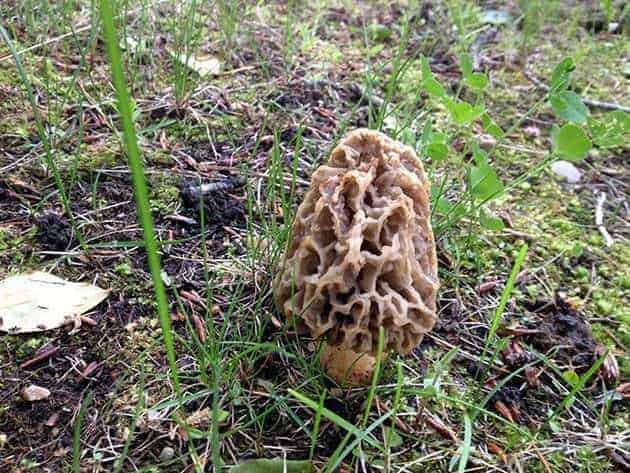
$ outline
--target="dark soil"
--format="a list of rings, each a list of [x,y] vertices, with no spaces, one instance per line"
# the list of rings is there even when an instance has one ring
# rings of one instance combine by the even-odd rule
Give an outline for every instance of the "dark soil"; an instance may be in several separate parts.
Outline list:
[[[72,228],[66,219],[53,212],[47,212],[36,218],[35,223],[37,227],[36,239],[42,245],[43,249],[49,250],[60,251],[67,250],[73,241],[72,232]]]
[[[541,321],[529,327],[541,332],[524,338],[529,344],[542,353],[547,353],[553,349],[555,359],[559,362],[572,367],[579,373],[586,371],[596,359],[595,351],[597,344],[592,334],[590,327],[583,314],[578,311],[562,295],[558,295],[553,302],[538,301],[529,308],[540,317]]]
[[[209,191],[203,193],[198,183],[190,181],[184,181],[181,186],[181,194],[182,200],[190,215],[198,219],[201,213],[199,206],[202,200],[204,204],[204,217],[206,224],[211,227],[223,226],[228,225],[238,227],[242,227],[245,220],[245,210],[242,202],[228,192],[242,186],[245,182],[240,178],[228,176],[224,180],[210,184],[210,186],[215,186]]]

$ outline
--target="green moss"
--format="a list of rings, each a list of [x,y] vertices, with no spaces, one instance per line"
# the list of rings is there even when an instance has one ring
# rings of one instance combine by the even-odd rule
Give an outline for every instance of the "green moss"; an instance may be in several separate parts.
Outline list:
[[[578,472],[583,473],[603,473],[609,471],[609,462],[606,460],[600,457],[592,450],[592,446],[586,445],[577,450],[576,454],[578,461]]]
[[[99,152],[90,151],[90,149],[86,148],[81,151],[79,162],[79,169],[85,171],[92,171],[96,169],[106,169],[127,164],[126,163],[125,158],[117,152],[108,150],[99,150]],[[75,157],[73,156],[69,158],[74,162]]]
[[[22,360],[32,356],[37,350],[50,341],[50,338],[44,335],[15,335],[11,336],[5,336],[3,343],[8,351],[14,355],[15,359]]]
[[[0,228],[0,251],[7,250],[8,248],[9,250],[11,237],[8,231],[8,230]]]
[[[114,272],[119,275],[122,276],[130,276],[133,274],[133,270],[129,262],[124,262],[119,264],[114,268]]]
[[[163,183],[152,188],[150,203],[152,211],[161,215],[165,215],[173,212],[179,201],[179,189],[177,186]]]

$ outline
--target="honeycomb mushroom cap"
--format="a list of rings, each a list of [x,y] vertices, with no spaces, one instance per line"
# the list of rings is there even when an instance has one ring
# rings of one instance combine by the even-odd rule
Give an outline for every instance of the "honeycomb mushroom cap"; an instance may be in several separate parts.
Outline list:
[[[362,353],[374,354],[377,350],[380,326],[384,328],[384,349],[406,354],[418,345],[424,334],[432,329],[436,321],[436,296],[439,285],[437,274],[436,248],[430,222],[429,200],[430,187],[422,165],[411,148],[394,141],[379,132],[360,129],[348,134],[333,151],[328,163],[319,167],[313,174],[310,187],[298,209],[291,236],[275,286],[276,302],[287,319],[298,317],[299,326],[308,328],[314,337],[324,337],[329,344]]]

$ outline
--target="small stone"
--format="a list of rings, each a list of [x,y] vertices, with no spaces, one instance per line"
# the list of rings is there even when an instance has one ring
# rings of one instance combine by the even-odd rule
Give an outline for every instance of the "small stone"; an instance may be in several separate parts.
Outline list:
[[[44,400],[48,398],[51,393],[48,389],[35,385],[30,385],[22,390],[22,397],[25,401],[30,402],[34,402]]]
[[[168,446],[163,448],[159,456],[160,461],[165,462],[170,460],[175,457],[175,452],[173,448]]]
[[[6,434],[2,433],[0,435],[0,449],[1,449],[6,445],[8,438]]]
[[[567,182],[571,183],[575,183],[579,182],[581,178],[581,174],[580,170],[571,163],[567,161],[560,160],[552,163],[551,168],[553,172],[562,177],[566,179]]]

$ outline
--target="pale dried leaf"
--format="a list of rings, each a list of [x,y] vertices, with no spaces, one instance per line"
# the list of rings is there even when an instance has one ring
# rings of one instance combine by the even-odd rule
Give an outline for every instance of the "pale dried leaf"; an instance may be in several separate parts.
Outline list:
[[[179,62],[185,65],[199,74],[200,76],[215,75],[221,73],[221,63],[216,57],[208,56],[197,56],[199,57],[181,55],[177,55],[176,58]]]
[[[91,309],[107,297],[108,291],[87,283],[76,283],[67,281],[45,272],[34,272],[10,277],[0,283],[0,331],[12,333],[27,333],[55,329],[73,321],[77,316]]]

